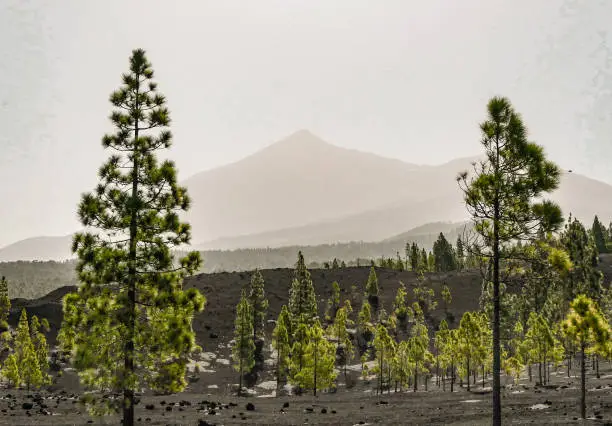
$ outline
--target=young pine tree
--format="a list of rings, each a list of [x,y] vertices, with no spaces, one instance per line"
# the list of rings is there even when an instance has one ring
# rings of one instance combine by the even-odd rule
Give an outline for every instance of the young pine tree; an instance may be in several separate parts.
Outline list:
[[[40,367],[37,353],[31,338],[30,329],[26,311],[27,310],[23,309],[20,318],[16,332],[14,343],[15,354],[17,359],[18,369],[21,382],[26,385],[28,391],[32,386],[37,388],[43,384],[43,376]]]
[[[265,283],[261,273],[258,268],[253,274],[251,278],[248,300],[252,308],[253,316],[252,314],[253,321],[252,325],[253,331],[253,339],[255,346],[255,352],[254,354],[257,369],[263,364],[263,353],[265,329],[265,320],[269,303],[265,296],[264,287]]]
[[[289,335],[292,342],[295,331],[299,322],[304,321],[308,324],[313,324],[318,314],[317,307],[316,296],[310,273],[306,268],[305,262],[301,250],[298,254],[298,260],[295,266],[294,277],[289,294],[289,302],[288,306],[292,321],[291,331],[289,329]]]
[[[337,374],[334,368],[335,362],[335,346],[324,337],[323,329],[317,319],[311,327],[307,329],[303,347],[304,360],[304,364],[298,373],[294,376],[294,380],[301,389],[312,389],[315,397],[318,390],[328,389],[333,386]]]
[[[277,370],[276,374],[277,378],[277,389],[281,380],[286,377],[289,370],[290,341],[288,331],[291,319],[290,314],[285,304],[283,305],[275,326],[273,333],[273,346],[277,353]]]
[[[51,378],[48,372],[49,370],[49,348],[45,334],[41,330],[41,326],[44,331],[48,332],[50,328],[47,320],[43,319],[41,323],[36,315],[31,318],[31,327],[30,325],[31,338],[36,354],[43,384],[50,384]]]
[[[416,272],[419,268],[419,261],[420,263],[419,256],[419,249],[417,244],[413,242],[411,245],[410,250],[410,262],[411,270]]]
[[[238,394],[242,394],[242,384],[244,374],[250,372],[253,368],[255,364],[255,347],[253,331],[253,309],[244,291],[243,291],[239,302],[236,309],[236,314],[234,332],[234,344],[232,350],[232,357],[234,361],[234,368],[240,373],[239,384],[239,389]]]
[[[586,351],[589,345],[594,345],[594,351],[607,352],[612,336],[610,326],[601,313],[596,303],[584,295],[579,295],[570,303],[570,310],[565,320],[562,324],[563,330],[567,336],[571,338],[578,347],[580,351],[581,365],[581,418],[586,419],[586,379],[585,356]]]
[[[378,306],[379,288],[378,284],[378,280],[375,268],[371,266],[368,279],[366,283],[365,290],[369,303],[376,309]]]
[[[178,392],[186,386],[185,374],[188,357],[196,347],[194,333],[191,326],[193,315],[204,308],[205,298],[195,289],[183,291],[182,279],[198,270],[201,262],[199,252],[192,252],[176,263],[170,248],[190,243],[190,226],[180,221],[178,211],[187,210],[190,204],[186,189],[178,186],[176,169],[171,161],[157,162],[156,151],[171,147],[172,135],[168,129],[170,119],[165,97],[157,92],[157,84],[152,81],[153,70],[142,49],[132,51],[129,71],[122,76],[123,86],[109,97],[115,109],[110,116],[117,132],[103,137],[103,147],[116,151],[99,170],[100,183],[92,193],[83,195],[78,212],[82,224],[88,229],[95,228],[95,232],[85,232],[75,235],[72,249],[78,256],[77,273],[81,284],[77,292],[64,297],[64,317],[62,328],[73,330],[60,334],[70,340],[62,342],[64,347],[74,349],[74,364],[84,385],[97,389],[111,389],[122,394],[123,426],[134,425],[134,396],[136,391],[145,388]],[[108,405],[108,409],[120,409],[116,405]],[[105,399],[110,404],[116,399]]]
[[[545,233],[556,230],[562,222],[561,210],[554,203],[547,201],[535,202],[542,194],[556,189],[559,183],[559,168],[553,163],[546,160],[543,149],[535,143],[529,142],[526,129],[519,114],[515,112],[509,101],[504,98],[495,97],[490,100],[487,107],[488,119],[480,126],[483,136],[481,141],[487,158],[474,166],[474,176],[468,179],[468,172],[461,173],[457,180],[464,194],[466,206],[475,225],[476,234],[480,237],[478,241],[479,255],[489,257],[493,263],[492,279],[493,285],[493,320],[492,324],[493,344],[493,426],[501,426],[501,384],[500,380],[501,362],[500,329],[500,264],[507,245],[521,239],[534,238],[537,233]]]
[[[602,225],[597,216],[595,216],[593,224],[591,229],[595,244],[598,252],[601,253],[608,253],[607,244],[606,231],[604,226]]]
[[[8,317],[10,313],[11,304],[10,302],[8,290],[8,283],[5,277],[3,275],[0,281],[0,333],[9,329],[8,321]]]
[[[328,300],[325,315],[325,320],[330,323],[336,315],[337,310],[339,309],[340,301],[340,288],[338,282],[334,281],[332,284],[332,294]]]
[[[19,387],[21,383],[21,379],[19,371],[19,365],[16,354],[10,354],[4,361],[2,370],[2,374],[8,381],[9,386]]]

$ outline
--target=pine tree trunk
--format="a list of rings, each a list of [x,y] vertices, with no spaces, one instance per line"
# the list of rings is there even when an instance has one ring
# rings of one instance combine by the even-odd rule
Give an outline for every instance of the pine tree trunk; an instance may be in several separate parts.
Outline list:
[[[136,250],[137,224],[137,207],[135,201],[138,195],[138,188],[139,156],[136,151],[139,134],[139,122],[136,117],[134,128],[134,139],[136,148],[131,152],[134,154],[131,198],[131,216],[129,234],[128,276],[127,309],[127,334],[124,346],[124,374],[130,377],[134,372],[135,333],[136,309],[136,264],[137,254]],[[124,382],[122,386],[123,390],[123,426],[134,426],[134,390]],[[136,93],[136,102],[135,109],[139,111],[139,91],[137,86]],[[136,75],[136,79],[139,79],[140,75]]]
[[[538,365],[539,383],[541,385],[543,385],[542,372],[542,362],[539,362]]]
[[[317,374],[318,354],[318,340],[316,344],[315,343],[314,364],[314,395],[316,398],[317,386]]]
[[[470,391],[470,357],[467,357],[467,363],[466,365],[467,373],[466,377],[467,381],[467,390]]]
[[[581,417],[586,420],[586,376],[585,353],[585,343],[581,341]]]
[[[595,359],[596,367],[596,378],[599,379],[600,379],[599,362],[599,357],[597,354]]]
[[[241,354],[240,358],[240,362],[239,371],[240,369],[239,375],[240,373],[239,381],[239,385],[238,396],[242,395],[242,391],[243,375],[243,358]]]
[[[451,378],[450,389],[451,393],[454,392],[454,386],[455,374],[455,370],[454,363],[451,363]]]
[[[413,391],[416,392],[417,392],[418,384],[418,367],[415,362],[414,377],[414,384]]]
[[[484,390],[485,386],[485,367],[483,364],[482,369],[482,387]]]
[[[501,387],[500,378],[501,364],[500,341],[500,252],[499,247],[500,205],[499,196],[496,192],[494,203],[493,236],[493,334],[493,367],[492,371],[493,379],[493,390],[492,407],[493,415],[492,422],[493,426],[501,426],[502,419],[501,406]],[[497,157],[496,166],[499,167],[499,144],[497,147]]]

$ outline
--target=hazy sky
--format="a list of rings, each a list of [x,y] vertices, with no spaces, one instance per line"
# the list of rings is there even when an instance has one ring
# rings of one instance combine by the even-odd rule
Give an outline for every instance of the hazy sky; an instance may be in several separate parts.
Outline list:
[[[0,0],[0,246],[30,236],[68,234],[79,228],[75,213],[81,192],[94,188],[97,169],[104,157],[99,140],[110,128],[108,95],[118,87],[132,48],[146,48],[172,113],[175,144],[171,155],[178,165],[181,178],[244,157],[298,129],[307,128],[332,143],[418,163],[439,163],[480,152],[478,124],[483,119],[487,100],[493,95],[507,95],[525,120],[533,136],[561,166],[612,183],[612,32],[612,0],[439,0],[318,0],[168,1]]]

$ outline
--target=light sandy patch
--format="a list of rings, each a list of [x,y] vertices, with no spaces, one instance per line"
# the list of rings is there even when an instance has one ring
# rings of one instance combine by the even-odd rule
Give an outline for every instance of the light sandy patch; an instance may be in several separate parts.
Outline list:
[[[209,362],[217,358],[217,356],[215,353],[211,352],[204,352],[201,354],[201,358],[203,361],[207,361]]]
[[[270,394],[259,395],[256,397],[261,398],[275,398],[276,396],[276,391],[274,391]]]
[[[210,385],[208,385],[207,388],[210,389],[218,389],[218,385],[214,384]]]
[[[472,400],[464,400],[460,402],[462,402],[469,403],[473,403],[480,402],[483,400],[474,399]]]
[[[543,404],[539,403],[541,404],[536,404],[530,407],[530,409],[535,410],[545,409],[549,408],[549,405]]]
[[[230,361],[228,359],[220,358],[219,358],[215,361],[218,363],[224,365],[230,365]]]
[[[277,382],[272,380],[273,381],[265,381],[258,384],[255,386],[266,390],[275,390],[277,385]]]

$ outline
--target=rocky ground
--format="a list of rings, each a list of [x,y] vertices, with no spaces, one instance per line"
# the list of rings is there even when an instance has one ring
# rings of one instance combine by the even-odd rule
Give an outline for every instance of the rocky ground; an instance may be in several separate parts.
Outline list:
[[[199,381],[190,385],[186,392],[168,396],[142,395],[136,409],[137,424],[164,425],[295,425],[299,424],[342,425],[378,424],[395,425],[490,425],[491,399],[489,383],[485,383],[484,391],[479,383],[469,392],[464,388],[444,392],[432,381],[427,392],[422,387],[416,392],[409,391],[379,395],[375,393],[375,381],[359,383],[350,390],[341,385],[335,393],[323,393],[316,397],[309,395],[272,397],[274,391],[263,386],[256,387],[252,395],[243,397],[232,396],[224,382],[213,383],[222,376],[211,373],[202,373]],[[516,386],[508,386],[503,390],[504,424],[585,424],[612,425],[612,368],[609,363],[602,363],[601,378],[597,379],[590,371],[587,383],[587,422],[579,421],[579,377],[567,378],[564,370],[552,375],[552,384],[544,387],[536,386],[525,378]],[[15,425],[62,425],[119,424],[119,416],[90,417],[86,409],[79,401],[82,393],[73,377],[64,377],[62,389],[35,392],[6,390],[0,400],[0,424]],[[68,382],[74,383],[73,390],[69,389]]]
[[[309,424],[348,425],[368,424],[427,425],[447,424],[470,425],[490,425],[491,397],[490,388],[481,389],[480,383],[470,392],[463,388],[444,392],[430,382],[427,393],[422,386],[416,393],[411,391],[376,396],[375,381],[358,380],[359,365],[350,375],[355,386],[346,387],[342,377],[337,392],[298,396],[276,396],[272,373],[274,362],[270,349],[265,350],[267,371],[259,377],[250,395],[238,398],[229,391],[239,380],[229,361],[235,308],[241,289],[249,283],[251,273],[238,272],[199,275],[186,280],[186,287],[196,287],[206,295],[208,302],[205,311],[194,319],[194,329],[203,351],[190,366],[192,379],[184,393],[168,396],[142,395],[136,409],[137,424],[172,425],[286,425]],[[68,368],[51,388],[38,392],[7,389],[0,392],[0,424],[21,425],[60,425],[119,424],[119,417],[89,417],[86,408],[79,401],[84,393],[74,373]],[[579,424],[579,377],[568,378],[561,369],[558,375],[553,374],[552,386],[536,387],[524,377],[518,386],[505,388],[503,398],[505,424]],[[448,284],[454,299],[448,310],[451,327],[456,326],[464,311],[477,309],[482,279],[477,271],[457,273],[426,273],[427,284],[435,290],[438,300],[441,285]],[[357,312],[370,267],[311,271],[322,313],[333,281],[339,281],[342,299],[350,299]],[[587,424],[612,424],[612,365],[602,361],[600,380],[589,370]],[[75,287],[63,287],[37,300],[14,299],[10,322],[15,326],[21,309],[25,307],[29,314],[47,318],[52,326],[48,341],[55,346],[55,337],[61,321],[61,298]],[[290,269],[262,270],[266,283],[266,294],[270,302],[267,335],[271,333],[274,321],[287,299],[292,273]],[[410,289],[417,283],[417,274],[378,269],[382,306],[390,308],[400,280]],[[429,318],[432,328],[446,315],[440,302]],[[612,278],[612,258],[606,258],[602,266],[607,282]],[[193,372],[197,364],[199,370],[197,374]]]

